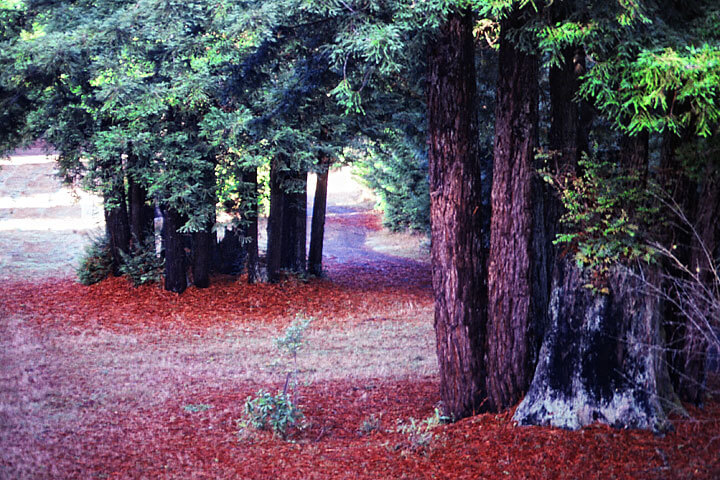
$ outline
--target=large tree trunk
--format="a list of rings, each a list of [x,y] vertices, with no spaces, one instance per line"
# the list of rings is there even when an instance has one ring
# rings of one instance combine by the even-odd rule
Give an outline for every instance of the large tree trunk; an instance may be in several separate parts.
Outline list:
[[[555,278],[563,283],[554,283],[550,307],[550,327],[542,346],[536,372],[529,391],[515,412],[514,418],[520,425],[549,425],[570,429],[576,429],[597,421],[617,427],[628,427],[663,431],[669,427],[661,400],[666,396],[669,379],[665,374],[665,363],[662,350],[657,348],[660,335],[659,299],[645,292],[645,287],[638,277],[626,272],[616,271],[610,280],[611,290],[609,295],[598,294],[582,286],[588,282],[570,259],[558,263],[556,268],[562,270]]]
[[[699,198],[694,228],[696,234],[692,238],[691,247],[690,270],[695,276],[694,282],[699,291],[717,292],[718,285],[713,285],[717,280],[713,271],[714,254],[719,242],[717,225],[720,212],[720,173],[715,165],[709,164],[706,169]],[[696,405],[702,405],[705,396],[707,375],[706,368],[706,360],[709,343],[709,339],[713,337],[712,329],[718,327],[717,312],[711,313],[706,298],[710,293],[700,295],[696,303],[700,313],[685,319],[685,329],[681,354],[681,368],[682,374],[679,378],[678,392],[681,398]]]
[[[688,320],[682,309],[684,295],[681,286],[686,285],[689,279],[687,273],[673,260],[665,257],[663,267],[668,271],[668,277],[663,288],[669,297],[663,304],[663,326],[666,339],[667,357],[670,375],[676,392],[681,400],[690,401],[683,387],[687,382],[685,376],[685,360],[684,349]],[[663,138],[660,162],[660,183],[667,193],[676,203],[682,213],[689,219],[694,219],[698,201],[698,183],[688,178],[676,151],[689,137],[686,133],[680,136],[676,135],[672,132],[666,132]],[[681,265],[689,266],[691,262],[691,250],[692,236],[690,227],[675,214],[670,213],[668,217],[675,221],[671,228],[663,229],[661,242],[670,250]]]
[[[247,280],[249,284],[254,284],[258,278],[258,197],[258,190],[257,169],[254,168],[243,173],[243,181],[250,186],[251,191],[247,201],[248,203],[245,209],[246,215],[246,221],[248,222],[247,231],[247,236],[250,240],[246,243],[247,259]]]
[[[140,247],[147,237],[154,234],[154,210],[152,206],[148,205],[148,192],[144,185],[135,179],[134,174],[136,170],[140,168],[140,163],[138,157],[133,153],[132,148],[128,154],[128,186],[129,208],[129,219],[132,245]]]
[[[177,293],[183,293],[187,287],[187,267],[184,235],[177,231],[185,224],[185,219],[174,209],[165,207],[163,210],[163,239],[165,255],[165,289]]]
[[[226,228],[223,237],[217,244],[215,251],[215,255],[214,266],[216,271],[223,274],[236,275],[240,275],[243,270],[243,266],[245,262],[246,254],[242,239],[245,235],[242,228],[237,227],[233,228]]]
[[[113,184],[113,206],[108,206],[108,202],[105,201],[104,212],[106,227],[106,232],[109,242],[113,263],[112,267],[113,271],[113,275],[117,276],[121,275],[119,269],[123,262],[121,252],[128,254],[130,250],[130,226],[129,224],[124,184],[122,179],[116,179]]]
[[[313,205],[313,212],[311,226],[311,235],[308,259],[308,271],[311,275],[320,276],[322,273],[322,257],[326,211],[327,197],[327,192],[329,172],[326,168],[317,173],[316,187]]]
[[[435,324],[437,353],[440,369],[441,396],[446,413],[458,420],[487,408],[485,387],[486,373],[483,356],[486,315],[485,254],[482,243],[481,167],[478,154],[478,140],[475,109],[475,79],[472,13],[466,12],[451,14],[430,46],[428,60],[428,135],[431,200],[432,276],[435,299]]]
[[[281,267],[295,273],[304,273],[306,269],[307,221],[307,172],[291,172],[287,177],[287,182],[285,196],[283,220],[283,242],[281,254]]]
[[[526,390],[532,375],[534,339],[536,335],[533,319],[543,315],[536,284],[533,253],[533,202],[541,201],[541,197],[532,199],[534,168],[534,149],[536,145],[538,114],[538,62],[535,56],[527,55],[511,44],[507,38],[508,30],[521,26],[520,12],[516,11],[502,21],[499,57],[499,72],[497,92],[492,200],[491,236],[488,275],[487,371],[488,375],[487,390],[491,405],[499,410],[510,407],[520,399]]]
[[[541,349],[537,368],[529,391],[515,412],[514,419],[523,425],[548,425],[573,429],[598,421],[617,427],[631,427],[660,431],[670,428],[662,401],[671,398],[672,389],[662,348],[660,299],[649,292],[648,284],[657,286],[660,280],[656,269],[651,267],[643,276],[621,266],[616,267],[607,280],[611,290],[606,296],[584,286],[589,282],[584,273],[576,267],[569,257],[556,262],[549,312],[550,324]],[[621,158],[624,168],[634,168],[642,177],[647,166],[647,136],[623,141],[627,148]]]
[[[207,288],[210,284],[210,273],[212,262],[212,254],[216,239],[216,235],[210,227],[206,229],[192,234],[192,266],[193,284],[198,288]]]
[[[272,283],[279,281],[281,265],[281,257],[283,245],[283,219],[285,211],[285,193],[282,189],[282,182],[279,162],[282,161],[278,158],[274,158],[271,162],[269,185],[270,183],[270,210],[268,218],[267,231],[267,243],[266,264],[268,281]]]

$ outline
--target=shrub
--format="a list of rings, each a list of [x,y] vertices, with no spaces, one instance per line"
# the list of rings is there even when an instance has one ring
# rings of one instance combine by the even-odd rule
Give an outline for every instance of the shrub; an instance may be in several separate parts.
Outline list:
[[[250,396],[246,399],[243,418],[237,421],[240,435],[244,434],[249,426],[257,430],[270,430],[285,440],[288,429],[294,426],[305,417],[297,403],[294,393],[297,384],[296,379],[298,373],[297,354],[306,343],[304,339],[304,334],[313,319],[298,315],[291,325],[287,327],[282,336],[275,339],[274,342],[281,354],[291,357],[291,364],[285,365],[286,371],[284,387],[274,395],[262,389],[254,397]]]
[[[163,277],[164,263],[164,259],[156,253],[154,239],[150,237],[146,241],[133,247],[132,251],[128,254],[120,251],[123,262],[119,269],[121,274],[128,277],[136,287],[146,283],[156,283],[161,281]]]
[[[399,422],[396,431],[406,436],[406,441],[398,445],[397,447],[415,452],[424,451],[436,440],[437,435],[433,433],[433,429],[439,425],[450,421],[451,419],[441,414],[440,409],[436,407],[433,414],[424,420],[417,420],[411,417],[408,423]]]
[[[244,410],[244,418],[238,421],[238,425],[242,430],[250,426],[257,430],[272,430],[277,435],[284,439],[286,437],[288,429],[304,418],[303,414],[300,408],[295,405],[288,394],[284,391],[280,391],[275,395],[263,390],[259,390],[255,397],[247,397]]]
[[[101,281],[109,276],[112,272],[112,265],[113,261],[110,249],[109,241],[106,235],[102,235],[91,238],[91,243],[85,249],[85,253],[76,271],[80,283],[84,285],[91,285]]]

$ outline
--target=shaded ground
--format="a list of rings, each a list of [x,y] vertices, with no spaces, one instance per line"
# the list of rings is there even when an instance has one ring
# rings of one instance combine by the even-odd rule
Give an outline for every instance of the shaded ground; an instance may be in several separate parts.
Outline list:
[[[0,291],[0,479],[33,478],[446,479],[510,478],[720,478],[720,410],[716,401],[686,420],[677,419],[677,433],[658,438],[647,432],[613,430],[599,425],[571,433],[548,428],[514,428],[509,414],[480,416],[437,428],[424,440],[398,432],[398,422],[427,418],[439,400],[432,320],[433,308],[429,266],[423,261],[419,237],[388,235],[358,188],[333,187],[326,243],[328,278],[249,286],[230,277],[215,277],[211,289],[189,289],[181,297],[151,286],[134,289],[123,279],[112,279],[86,288],[74,282],[72,265],[94,223],[83,223],[83,207],[68,201],[49,175],[52,165],[27,159],[0,169],[0,249],[3,287]],[[240,438],[235,420],[242,415],[244,399],[258,390],[279,388],[284,378],[272,340],[298,314],[314,316],[306,349],[301,352],[299,393],[307,424],[284,441],[262,431]]]

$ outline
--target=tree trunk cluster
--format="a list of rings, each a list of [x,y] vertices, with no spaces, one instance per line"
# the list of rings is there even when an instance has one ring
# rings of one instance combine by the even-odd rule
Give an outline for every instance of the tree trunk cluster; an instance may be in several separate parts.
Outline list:
[[[469,9],[450,13],[428,49],[427,90],[433,280],[435,299],[435,323],[441,394],[446,413],[457,419],[484,410],[506,410],[521,400],[514,417],[518,423],[578,428],[598,420],[619,427],[647,428],[660,432],[670,427],[666,414],[682,400],[701,403],[704,390],[707,336],[692,328],[680,308],[655,293],[668,289],[659,267],[613,267],[608,277],[609,293],[589,288],[587,275],[572,261],[572,252],[561,252],[553,245],[564,210],[557,193],[541,182],[537,171],[540,167],[552,174],[578,175],[581,155],[589,152],[588,132],[594,115],[587,104],[575,100],[580,77],[585,71],[585,51],[581,48],[565,48],[563,66],[550,68],[550,120],[548,165],[538,165],[534,155],[538,144],[538,59],[516,46],[510,38],[525,22],[524,11],[516,9],[501,21],[491,202],[489,253],[483,249],[482,186],[483,177],[477,156],[473,22]],[[701,186],[683,181],[678,198],[699,198],[701,207],[692,212],[693,237],[676,228],[672,240],[682,239],[681,254],[701,285],[712,285],[710,261],[720,242],[720,191],[717,167],[709,167]],[[633,174],[639,188],[645,188],[649,175],[649,133],[642,132],[621,138],[618,166]],[[662,155],[670,160],[680,140]],[[553,14],[562,16],[559,5]]]

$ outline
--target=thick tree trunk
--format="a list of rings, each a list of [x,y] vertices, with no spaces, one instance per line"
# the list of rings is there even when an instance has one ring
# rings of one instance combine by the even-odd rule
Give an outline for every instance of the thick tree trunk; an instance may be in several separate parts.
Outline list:
[[[307,172],[293,172],[287,176],[288,184],[284,187],[290,190],[285,192],[284,211],[282,229],[283,227],[281,259],[281,267],[295,273],[304,273],[306,269],[307,221]]]
[[[588,281],[584,273],[574,265],[572,259],[564,258],[556,263],[549,311],[550,327],[544,339],[533,381],[527,394],[517,409],[514,419],[523,425],[548,425],[573,429],[598,421],[617,427],[630,427],[662,431],[670,428],[662,401],[672,397],[672,389],[662,348],[660,298],[648,292],[647,283],[658,285],[660,280],[656,268],[650,268],[642,276],[620,266],[616,267],[607,282],[611,293],[603,295],[585,287]],[[641,177],[647,166],[647,136],[624,141],[626,147],[621,158],[623,166],[640,170]]]
[[[137,247],[141,246],[147,236],[154,234],[154,210],[152,206],[148,205],[148,193],[146,188],[133,177],[134,172],[140,168],[140,162],[138,158],[132,151],[131,146],[128,156],[127,164],[128,178],[129,219],[132,244]]]
[[[185,224],[184,218],[174,209],[165,207],[163,210],[163,239],[165,255],[165,289],[177,293],[183,293],[187,287],[187,267],[184,235],[177,230]]]
[[[692,238],[691,247],[690,271],[694,273],[698,289],[704,288],[706,292],[714,292],[719,287],[713,284],[716,280],[713,271],[714,253],[719,243],[717,224],[720,213],[720,173],[717,167],[711,164],[707,168],[699,198],[694,228],[696,233]],[[682,374],[679,378],[678,392],[681,398],[696,405],[702,405],[705,396],[707,379],[706,360],[711,330],[718,327],[717,320],[700,297],[696,303],[701,313],[694,318],[686,318],[681,356],[681,368]],[[716,325],[710,324],[714,320]]]
[[[325,221],[327,198],[327,192],[329,172],[326,168],[317,174],[317,179],[313,207],[313,212],[311,226],[311,235],[308,259],[308,271],[311,275],[320,276],[322,273],[322,257]]]
[[[125,188],[121,179],[114,182],[114,197],[113,202],[114,204],[111,209],[106,202],[104,209],[104,213],[106,226],[106,233],[109,240],[110,248],[113,261],[113,275],[117,276],[121,275],[119,269],[123,262],[122,256],[120,252],[130,253],[130,226],[129,224],[125,192]]]
[[[629,427],[662,431],[670,428],[661,401],[669,385],[662,350],[657,348],[660,335],[659,301],[656,296],[646,294],[642,282],[635,276],[617,271],[609,282],[612,288],[610,295],[597,294],[583,286],[587,281],[569,259],[558,263],[557,268],[562,270],[555,280],[563,282],[554,284],[550,307],[550,328],[543,343],[536,372],[529,391],[515,412],[514,418],[520,425],[549,425],[570,429],[576,429],[597,421],[617,427]]]
[[[279,162],[280,158],[276,158],[271,161],[270,177],[269,181],[270,185],[270,210],[268,218],[267,231],[267,243],[266,264],[268,281],[272,283],[276,282],[280,279],[281,257],[283,245],[283,219],[286,208],[285,205],[285,193],[282,189],[282,182]]]
[[[241,240],[245,235],[241,228],[236,227],[231,229],[226,229],[222,238],[217,244],[215,251],[215,269],[218,273],[233,275],[239,275],[242,273],[246,255],[245,248]]]
[[[665,258],[664,267],[670,276],[663,287],[673,299],[663,303],[663,326],[666,340],[667,356],[670,376],[680,400],[693,401],[684,394],[693,392],[693,388],[687,393],[683,387],[686,382],[684,349],[688,320],[680,307],[684,297],[678,287],[677,280],[684,284],[689,280],[686,273],[673,261]],[[676,151],[689,137],[685,134],[678,136],[671,132],[666,132],[662,142],[660,165],[660,183],[668,194],[677,204],[680,210],[690,219],[694,218],[698,202],[698,185],[685,174],[682,162],[677,156]],[[690,265],[692,236],[690,228],[673,213],[668,216],[677,222],[671,228],[665,229],[661,240],[682,265]]]
[[[459,419],[487,409],[485,384],[486,374],[483,356],[486,316],[485,254],[482,243],[481,167],[478,154],[478,140],[475,109],[475,79],[472,13],[466,12],[451,14],[430,46],[428,60],[428,135],[431,202],[432,273],[435,302],[435,324],[437,353],[440,369],[441,397],[447,414]]]
[[[247,280],[249,284],[254,284],[258,278],[258,201],[257,196],[258,190],[257,169],[253,169],[243,174],[243,181],[250,186],[251,193],[250,193],[247,206],[245,210],[248,224],[247,229],[247,236],[249,239],[245,246],[247,253]]]
[[[216,235],[211,228],[207,228],[206,230],[192,233],[192,266],[193,284],[198,288],[207,288],[210,284],[210,271],[212,263],[212,254],[215,241]]]
[[[491,236],[488,275],[487,371],[488,375],[487,390],[491,405],[499,410],[510,407],[520,399],[528,387],[532,374],[534,340],[535,336],[533,319],[543,315],[536,284],[533,253],[533,202],[541,201],[541,197],[533,199],[534,149],[536,145],[538,114],[538,62],[536,57],[525,54],[511,44],[507,38],[507,30],[521,26],[520,12],[513,12],[501,25],[496,113],[492,202]]]
[[[147,190],[141,185],[129,178],[128,183],[129,197],[130,229],[133,244],[138,246],[142,245],[146,238],[154,233],[154,211],[153,207],[147,204]]]

